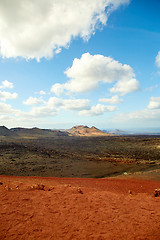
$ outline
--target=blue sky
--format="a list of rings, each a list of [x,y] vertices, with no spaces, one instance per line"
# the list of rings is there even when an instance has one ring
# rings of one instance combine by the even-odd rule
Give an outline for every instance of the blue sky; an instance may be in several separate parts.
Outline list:
[[[37,0],[33,1],[23,0],[7,1],[0,1],[0,124],[9,127],[32,127],[36,126],[42,128],[69,128],[75,125],[83,124],[90,126],[94,125],[102,129],[110,129],[114,128],[129,129],[160,128],[159,120],[160,116],[160,26],[159,12],[160,8],[160,2],[155,0],[130,0],[84,0],[58,0]]]

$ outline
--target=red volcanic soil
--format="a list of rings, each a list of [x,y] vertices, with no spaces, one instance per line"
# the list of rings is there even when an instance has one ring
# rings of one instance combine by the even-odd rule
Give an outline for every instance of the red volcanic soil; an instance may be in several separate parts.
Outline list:
[[[160,197],[155,197],[153,193],[156,188],[160,188],[160,182],[144,180],[130,179],[76,179],[28,177],[20,177],[0,176],[0,239],[13,239],[17,240],[21,239],[25,240],[36,239],[70,240],[74,239],[79,240],[101,240],[105,239],[110,240],[156,240],[160,239]]]

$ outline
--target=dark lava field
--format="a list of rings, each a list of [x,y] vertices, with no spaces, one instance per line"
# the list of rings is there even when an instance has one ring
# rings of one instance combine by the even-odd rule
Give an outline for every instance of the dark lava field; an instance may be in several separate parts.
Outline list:
[[[143,172],[160,168],[160,136],[110,136],[90,137],[57,136],[53,137],[0,137],[0,175],[34,176],[55,177],[68,177],[91,178],[99,178],[115,176],[137,172]]]

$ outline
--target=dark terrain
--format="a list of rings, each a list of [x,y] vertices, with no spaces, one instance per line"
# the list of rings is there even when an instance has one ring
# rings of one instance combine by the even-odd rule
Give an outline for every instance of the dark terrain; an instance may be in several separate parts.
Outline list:
[[[72,133],[57,131],[37,129],[38,128],[28,129],[15,128],[11,130],[1,127],[0,130],[0,200],[0,239],[11,240],[52,239],[77,240],[96,239],[117,240],[121,239],[130,240],[134,239],[158,240],[160,235],[160,206],[159,202],[160,196],[160,136],[115,136],[110,134],[101,136],[98,129],[98,137],[96,128],[76,127],[76,136]],[[103,179],[95,179],[95,178],[111,177]]]
[[[143,172],[160,168],[160,136],[105,136],[89,137],[69,136],[66,134],[61,134],[58,131],[51,135],[30,135],[32,134],[18,136],[15,130],[13,136],[0,136],[0,175],[38,176],[66,177],[99,178],[121,175],[122,174],[127,174],[137,172]]]

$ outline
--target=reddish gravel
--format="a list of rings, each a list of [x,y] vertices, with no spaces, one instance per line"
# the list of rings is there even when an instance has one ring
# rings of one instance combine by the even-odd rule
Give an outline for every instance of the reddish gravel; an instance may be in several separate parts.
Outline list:
[[[160,182],[134,179],[71,179],[28,177],[18,177],[0,176],[0,239],[13,239],[17,240],[21,239],[26,240],[36,239],[70,240],[74,239],[79,240],[101,240],[105,239],[110,240],[160,240],[160,197],[154,197],[153,193],[156,188],[160,188]]]

